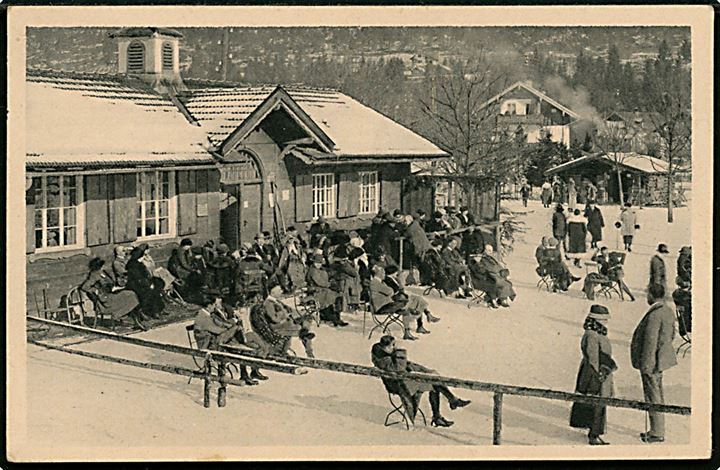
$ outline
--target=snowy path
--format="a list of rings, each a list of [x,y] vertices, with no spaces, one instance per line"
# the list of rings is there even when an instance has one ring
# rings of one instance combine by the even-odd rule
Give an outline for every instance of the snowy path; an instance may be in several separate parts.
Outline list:
[[[256,387],[229,387],[227,408],[202,408],[202,384],[195,379],[189,386],[182,377],[103,362],[28,346],[28,434],[37,445],[56,447],[83,445],[143,446],[148,444],[168,446],[387,445],[490,445],[492,432],[492,394],[457,390],[458,395],[474,400],[472,406],[452,412],[443,402],[443,414],[457,423],[452,428],[440,430],[421,426],[409,433],[401,426],[383,427],[383,418],[390,408],[380,379],[313,370],[304,377],[267,373],[272,379]],[[536,289],[533,256],[536,243],[549,225],[549,210],[532,203],[526,216],[528,231],[508,260],[519,297],[510,308],[492,311],[482,306],[468,310],[462,302],[430,297],[431,308],[443,321],[431,325],[432,333],[413,343],[405,343],[410,359],[438,370],[444,375],[508,384],[541,387],[572,391],[580,358],[579,346],[583,320],[591,303],[581,296],[580,283],[573,285],[569,293],[554,294]],[[629,364],[629,343],[632,331],[647,307],[639,290],[645,285],[651,248],[662,234],[674,255],[688,234],[675,233],[688,225],[689,209],[678,209],[672,234],[665,225],[662,209],[643,209],[640,218],[644,230],[638,234],[638,252],[630,254],[626,267],[627,282],[639,297],[637,302],[604,301],[613,314],[609,334],[620,369],[615,376],[616,396],[642,400],[639,374]],[[503,444],[585,445],[585,433],[567,426],[570,403],[508,396],[504,397]],[[362,316],[355,316],[347,329],[318,328],[315,350],[319,358],[369,365],[370,342],[362,334]],[[640,444],[636,434],[644,430],[644,412],[609,408],[607,440],[614,444]],[[77,346],[87,350],[193,367],[191,359],[102,340]],[[664,376],[667,403],[690,405],[690,353]],[[686,417],[667,415],[668,443],[688,444],[690,420]],[[149,339],[187,345],[184,325],[176,324],[141,334]],[[668,260],[668,279],[674,279],[674,258]],[[613,226],[615,214],[606,213],[606,224]],[[425,396],[422,406],[429,419],[430,409]]]

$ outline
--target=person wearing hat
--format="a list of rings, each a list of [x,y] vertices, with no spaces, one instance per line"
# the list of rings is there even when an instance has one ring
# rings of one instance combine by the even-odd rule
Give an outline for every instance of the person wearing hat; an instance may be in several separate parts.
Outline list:
[[[425,211],[421,209],[419,209],[415,212],[414,219],[416,220],[423,230],[425,230],[425,226],[427,222],[427,215]]]
[[[601,212],[598,206],[593,203],[587,203],[584,216],[587,218],[587,229],[591,236],[591,248],[597,248],[597,243],[602,240],[602,232],[604,225],[604,220]]]
[[[495,253],[492,245],[487,244],[481,257],[479,265],[484,272],[487,279],[491,282],[492,288],[486,292],[490,298],[490,302],[496,302],[503,307],[509,307],[509,301],[514,301],[516,295],[512,283],[508,278],[510,273],[506,266],[500,261]]]
[[[655,254],[651,259],[649,273],[650,273],[649,286],[656,285],[661,285],[666,291],[667,287],[667,278],[665,260],[669,252],[667,247],[664,243],[660,243]]]
[[[127,281],[127,272],[126,268],[128,251],[126,246],[118,245],[114,249],[114,258],[112,264],[112,268],[115,286],[119,288],[125,288]]]
[[[392,379],[383,377],[382,379],[387,391],[399,395],[409,419],[414,422],[422,394],[427,391],[432,411],[431,425],[435,427],[450,427],[455,423],[446,419],[440,414],[440,395],[445,397],[451,410],[464,407],[470,405],[472,401],[459,398],[446,385],[431,384],[415,381],[411,379]],[[419,372],[430,374],[437,374],[437,372],[425,366],[407,360],[407,350],[396,348],[395,338],[390,335],[385,335],[371,347],[371,359],[374,366],[381,370],[398,373]]]
[[[552,216],[552,227],[553,237],[560,241],[564,252],[567,253],[567,219],[564,213],[564,209],[562,204],[557,204],[556,209]]]
[[[332,231],[330,225],[322,215],[317,218],[316,222],[311,224],[308,230],[310,237],[310,242],[309,244],[310,248],[324,248],[328,238]]]
[[[386,275],[384,281],[388,286],[392,288],[395,294],[403,294],[408,298],[406,308],[411,312],[418,315],[417,324],[417,333],[430,333],[424,328],[422,316],[424,313],[428,321],[432,323],[439,322],[440,318],[433,315],[429,309],[429,305],[422,296],[407,292],[404,288],[404,284],[399,276],[399,270],[397,266],[390,266],[385,269]]]
[[[456,230],[460,229],[463,225],[462,221],[458,216],[457,209],[453,206],[449,206],[447,213],[447,220],[452,230]]]
[[[574,263],[576,267],[581,267],[580,263],[580,259],[586,251],[586,244],[587,228],[586,221],[581,215],[579,209],[575,209],[572,215],[567,220],[567,230],[569,242],[566,252],[567,257],[574,259]]]
[[[675,334],[675,313],[665,300],[665,289],[662,284],[656,283],[650,285],[647,291],[647,303],[651,306],[633,332],[630,349],[632,367],[640,371],[645,402],[664,404],[664,397],[662,379],[664,371],[677,365],[676,351],[672,344]],[[650,430],[639,434],[642,441],[648,443],[654,443],[663,442],[665,437],[665,425],[663,413],[649,412]]]
[[[188,238],[184,238],[180,244],[180,248],[173,251],[168,262],[168,269],[171,274],[182,281],[185,282],[192,272],[196,270],[193,262],[192,245],[193,245],[192,240]]]
[[[445,220],[442,212],[437,211],[433,213],[433,218],[426,223],[425,228],[425,232],[432,233],[443,232],[451,228],[449,223]]]
[[[442,240],[435,238],[430,243],[430,249],[426,251],[419,267],[421,284],[429,286],[433,285],[442,292],[447,293],[451,292],[452,283],[450,282],[451,274],[449,268],[443,259],[441,251],[443,246]]]
[[[217,246],[216,255],[208,264],[209,272],[209,286],[219,291],[223,294],[228,294],[235,291],[236,263],[229,254],[229,247],[226,243],[221,243]]]
[[[312,340],[316,335],[310,330],[313,319],[308,315],[301,315],[290,307],[279,300],[279,296],[283,293],[280,285],[276,284],[270,288],[268,295],[263,302],[263,308],[271,329],[276,333],[285,337],[298,337],[301,341],[304,347],[307,357],[313,358],[314,354],[312,344]]]
[[[373,275],[369,283],[369,292],[372,308],[376,315],[399,315],[402,320],[404,331],[403,339],[411,341],[418,339],[412,333],[411,327],[413,320],[420,318],[420,314],[413,312],[406,308],[408,301],[408,297],[403,293],[396,293],[385,281],[386,276],[384,268],[376,265],[372,269]]]
[[[475,225],[475,220],[473,215],[469,213],[469,209],[467,206],[463,206],[460,208],[460,212],[458,216],[463,226],[467,227]]]
[[[164,286],[162,282],[159,278],[153,276],[153,274],[148,268],[145,261],[149,251],[149,246],[144,242],[132,249],[129,261],[126,266],[128,278],[127,283],[127,289],[133,291],[137,296],[144,314],[154,318],[159,318],[160,313],[164,310],[164,302],[162,296]]]
[[[573,276],[569,269],[564,262],[560,252],[558,240],[552,237],[547,240],[547,247],[544,253],[546,265],[549,272],[554,281],[553,291],[567,291],[570,285],[581,278]]]
[[[631,203],[627,202],[622,209],[620,214],[618,223],[620,224],[619,228],[623,237],[624,249],[630,253],[632,250],[632,244],[635,232],[640,226],[638,225],[637,214],[633,208]]]
[[[306,273],[305,264],[305,254],[301,247],[298,239],[294,237],[290,236],[286,238],[278,263],[276,274],[286,292],[292,292],[298,289],[305,287],[305,277]]]
[[[80,286],[80,290],[85,293],[92,302],[95,310],[95,316],[102,312],[110,312],[114,320],[119,320],[129,315],[136,326],[145,331],[148,329],[143,322],[146,318],[140,310],[138,297],[133,291],[124,289],[119,291],[113,292],[114,282],[103,270],[105,264],[104,260],[97,258],[93,258],[89,263],[89,272],[86,278]]]
[[[614,393],[613,374],[618,368],[613,358],[611,344],[607,336],[607,324],[610,317],[608,309],[604,306],[595,304],[591,306],[590,311],[583,324],[584,333],[581,342],[582,359],[577,376],[575,392],[590,395],[605,397],[612,397]],[[606,429],[606,406],[575,402],[572,406],[570,420],[571,427],[588,428],[588,444],[593,445],[605,445],[610,444],[601,438]]]
[[[263,260],[267,264],[273,265],[273,261],[269,247],[268,239],[266,237],[264,233],[260,232],[254,237],[254,241],[252,247],[252,251]]]
[[[353,261],[349,260],[349,254],[345,245],[340,245],[335,250],[333,254],[333,261],[328,268],[331,284],[334,291],[342,293],[342,311],[349,311],[358,307],[361,304],[360,297],[362,289],[359,271]]]
[[[306,280],[307,286],[317,304],[320,309],[320,316],[321,320],[329,322],[336,326],[344,327],[348,324],[341,319],[342,301],[342,294],[332,289],[328,272],[324,268],[325,260],[322,255],[316,254],[311,257],[312,265],[307,269]]]
[[[461,240],[458,236],[451,236],[442,251],[442,256],[451,273],[450,284],[447,286],[452,290],[449,292],[454,292],[458,298],[471,298],[472,280],[469,270],[462,256],[458,250]]]
[[[520,193],[523,205],[523,207],[527,207],[528,200],[531,194],[532,190],[531,186],[527,182],[524,182],[520,189]]]
[[[406,247],[405,251],[411,253],[412,265],[418,266],[425,252],[430,249],[430,242],[425,232],[418,221],[414,219],[410,214],[405,217],[405,223],[404,236],[409,242],[409,246]]]

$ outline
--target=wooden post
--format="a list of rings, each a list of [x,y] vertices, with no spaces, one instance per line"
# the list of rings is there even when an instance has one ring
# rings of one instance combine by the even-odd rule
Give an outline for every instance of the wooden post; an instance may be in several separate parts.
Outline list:
[[[501,393],[495,392],[493,396],[493,445],[501,445],[502,420],[502,408],[503,394]]]
[[[225,361],[221,359],[218,363],[218,371],[219,381],[218,396],[217,401],[218,407],[225,407],[226,403],[226,384],[227,369]]]
[[[208,353],[205,360],[204,367],[204,371],[205,375],[204,380],[204,394],[203,403],[205,408],[209,408],[210,406],[211,380],[210,375],[211,377],[212,361],[212,356]]]

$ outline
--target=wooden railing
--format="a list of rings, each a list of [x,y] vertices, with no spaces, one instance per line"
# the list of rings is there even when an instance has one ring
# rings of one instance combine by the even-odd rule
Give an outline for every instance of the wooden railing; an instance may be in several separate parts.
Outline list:
[[[227,363],[236,363],[295,375],[304,373],[309,369],[324,370],[347,374],[371,376],[380,378],[407,379],[429,384],[441,384],[450,387],[493,393],[493,445],[501,445],[502,427],[502,408],[504,395],[512,395],[582,403],[690,416],[691,408],[686,406],[657,404],[617,398],[609,398],[554,390],[483,382],[416,372],[398,373],[388,372],[377,368],[348,363],[297,357],[275,356],[260,358],[242,349],[227,347],[222,351],[201,350],[164,343],[156,342],[130,336],[124,336],[96,329],[28,316],[27,320],[69,329],[96,336],[145,347],[205,358],[205,366],[202,371],[193,371],[172,366],[152,364],[77,350],[33,340],[28,341],[43,347],[133,366],[147,368],[186,376],[199,377],[205,379],[204,399],[205,407],[209,406],[210,383],[214,381],[220,382],[220,389],[218,393],[218,406],[224,406],[224,384],[241,385],[237,380],[225,378],[223,365]],[[214,360],[220,365],[218,375],[211,375],[210,368]],[[222,405],[220,398],[221,390],[223,395]]]

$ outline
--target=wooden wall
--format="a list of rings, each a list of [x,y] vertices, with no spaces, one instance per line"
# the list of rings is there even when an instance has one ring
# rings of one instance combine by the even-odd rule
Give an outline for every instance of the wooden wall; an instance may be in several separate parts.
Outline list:
[[[113,257],[114,247],[119,244],[136,245],[136,173],[90,175],[84,176],[86,248],[54,253],[36,254],[32,238],[28,238],[27,249],[26,278],[28,311],[35,312],[34,293],[41,299],[42,289],[46,289],[52,306],[56,306],[62,296],[73,286],[81,283],[87,273],[89,261],[96,256],[104,259],[109,270]],[[177,237],[146,242],[151,246],[151,253],[157,264],[165,266],[173,249],[178,246],[181,238],[189,237],[197,244],[202,244],[209,239],[217,239],[219,235],[219,172],[215,169],[177,171],[175,180],[178,205],[177,210]],[[26,193],[27,234],[32,236],[34,217],[34,194],[32,189]],[[207,204],[207,210],[198,215],[198,204]]]

